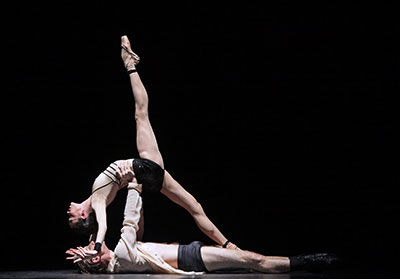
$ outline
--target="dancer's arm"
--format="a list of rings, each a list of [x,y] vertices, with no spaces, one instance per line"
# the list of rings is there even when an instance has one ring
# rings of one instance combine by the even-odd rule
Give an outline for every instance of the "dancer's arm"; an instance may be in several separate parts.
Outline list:
[[[128,191],[125,208],[124,213],[123,227],[121,231],[121,237],[124,241],[127,246],[133,247],[137,239],[137,232],[139,228],[138,223],[139,223],[141,214],[140,213],[142,206],[142,201],[139,194],[137,190],[132,187],[128,186]]]
[[[102,172],[96,179],[93,185],[92,191],[91,206],[95,213],[98,225],[98,229],[95,242],[97,248],[101,247],[101,243],[105,240],[105,236],[107,231],[107,216],[106,209],[107,205],[113,201],[118,191],[118,184],[113,180]]]
[[[138,224],[140,219],[142,205],[142,201],[139,193],[135,189],[136,184],[130,185],[128,183],[128,191],[124,213],[123,227],[121,230],[121,239],[118,243],[115,249],[115,253],[120,259],[134,262],[137,255],[136,250],[134,249],[137,238],[137,232],[139,228]],[[93,245],[89,244],[88,246],[84,247],[79,247],[76,249],[71,248],[65,252],[70,255],[67,259],[74,260],[74,263],[84,260],[89,260],[97,256],[99,254],[90,249],[94,249]]]
[[[135,244],[137,240],[137,232],[139,229],[139,223],[141,215],[140,211],[142,207],[142,200],[139,193],[132,187],[128,186],[128,191],[124,214],[123,226],[121,230],[121,239],[118,243],[114,251],[120,260],[125,260],[135,262],[135,258],[137,257],[137,252],[135,248]]]
[[[106,208],[106,204],[105,200],[94,201],[93,199],[92,203],[92,207],[95,212],[98,225],[98,229],[96,237],[95,242],[97,246],[101,247],[101,243],[105,240],[105,236],[107,231],[107,219]]]

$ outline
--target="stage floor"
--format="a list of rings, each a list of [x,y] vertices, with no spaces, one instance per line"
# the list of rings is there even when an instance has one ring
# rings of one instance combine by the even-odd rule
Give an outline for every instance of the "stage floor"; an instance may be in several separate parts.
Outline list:
[[[322,278],[327,279],[352,278],[358,278],[362,279],[369,278],[397,278],[384,273],[380,274],[365,271],[360,273],[356,272],[343,271],[339,272],[326,272],[322,274],[315,274],[304,272],[295,272],[287,274],[206,274],[198,276],[166,275],[140,274],[110,274],[92,275],[80,274],[75,270],[43,270],[41,271],[4,271],[0,272],[0,278],[19,279],[82,279],[86,278],[115,279],[121,278],[122,279],[132,278],[139,279],[169,279],[182,278],[231,279],[243,279],[247,278],[252,279],[304,279],[308,278],[313,279]]]

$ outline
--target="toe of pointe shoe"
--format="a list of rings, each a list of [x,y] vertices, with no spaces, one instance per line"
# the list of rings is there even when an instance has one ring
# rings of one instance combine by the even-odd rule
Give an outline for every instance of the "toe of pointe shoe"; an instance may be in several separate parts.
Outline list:
[[[124,45],[130,45],[130,43],[128,38],[125,34],[124,36],[121,36],[121,44]]]

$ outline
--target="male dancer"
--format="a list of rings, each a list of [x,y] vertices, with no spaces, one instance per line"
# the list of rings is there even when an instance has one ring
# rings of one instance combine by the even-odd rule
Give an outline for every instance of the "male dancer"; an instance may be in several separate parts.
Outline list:
[[[93,253],[94,242],[90,243],[86,248],[80,247],[66,251],[68,255],[67,259],[72,260],[77,264],[79,270],[84,273],[135,273],[190,274],[197,272],[211,272],[219,270],[239,269],[252,270],[264,273],[282,273],[297,270],[317,271],[328,267],[336,262],[337,258],[331,254],[315,254],[291,257],[267,256],[248,251],[227,249],[205,246],[200,242],[193,242],[188,245],[165,244],[140,242],[136,239],[142,204],[140,193],[134,184],[128,186],[128,192],[124,215],[123,227],[121,231],[121,237],[114,251],[110,250],[103,242],[100,253]]]

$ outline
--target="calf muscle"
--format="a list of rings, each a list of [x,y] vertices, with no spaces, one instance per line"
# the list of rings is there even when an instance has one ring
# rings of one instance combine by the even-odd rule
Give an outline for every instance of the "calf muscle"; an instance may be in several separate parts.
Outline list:
[[[201,250],[201,254],[205,265],[208,271],[222,270],[227,269],[249,269],[267,273],[275,273],[288,272],[290,269],[290,263],[288,257],[271,257],[248,251],[236,250],[232,250],[214,247],[203,246]]]

